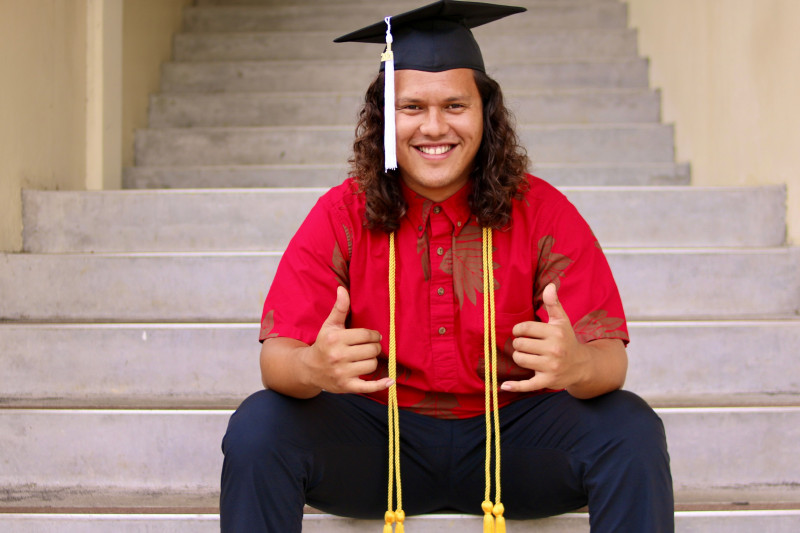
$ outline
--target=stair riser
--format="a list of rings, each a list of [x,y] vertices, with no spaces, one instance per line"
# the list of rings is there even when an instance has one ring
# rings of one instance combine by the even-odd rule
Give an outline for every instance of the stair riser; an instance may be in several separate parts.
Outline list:
[[[131,192],[66,192],[24,191],[24,250],[33,253],[97,252],[244,251],[283,250],[324,189],[287,190],[240,192],[153,191]],[[778,246],[784,243],[785,229],[784,210],[786,196],[782,187],[722,189],[623,188],[564,189],[565,193],[586,219],[602,244],[607,247],[640,246],[659,247],[682,246]]]
[[[262,387],[258,367],[258,325],[252,324],[211,326],[193,325],[7,325],[0,326],[0,351],[4,371],[0,378],[0,405],[34,407],[110,407],[147,406],[152,407],[235,406],[248,395]],[[668,323],[664,325],[634,322],[629,325],[631,340],[628,350],[630,362],[626,388],[659,405],[722,404],[776,404],[800,397],[800,375],[785,370],[796,365],[794,347],[800,346],[800,322],[730,323]],[[53,357],[53,347],[58,346],[58,357]]]
[[[329,187],[340,183],[347,174],[347,169],[341,165],[318,166],[314,165],[286,166],[254,166],[184,167],[130,167],[124,170],[124,187],[133,189],[150,188],[210,188],[233,187],[245,188],[262,187]],[[663,185],[688,185],[690,181],[688,165],[663,164],[598,165],[576,165],[536,164],[533,170],[535,174],[558,186],[595,186],[599,185],[634,186]]]
[[[218,7],[214,8],[188,7],[184,9],[184,32],[247,32],[280,31],[329,31],[334,38],[340,35],[381,20],[385,17],[419,7],[419,2],[404,2],[400,4],[368,4],[356,10],[346,7],[328,4],[266,7]],[[594,4],[581,3],[560,5],[556,3],[531,6],[528,12],[494,22],[491,30],[498,33],[514,29],[594,28],[624,28],[626,24],[626,5],[602,2]]]
[[[183,92],[308,92],[353,91],[363,94],[378,73],[378,63],[367,61],[350,62],[328,61],[324,62],[302,61],[261,62],[253,61],[236,62],[199,62],[167,63],[162,66],[161,88],[164,93]],[[487,73],[498,81],[505,91],[559,88],[648,88],[647,62],[642,59],[623,59],[619,60],[570,62],[546,62],[523,65],[496,64],[487,66]]]
[[[636,392],[654,404],[688,405],[795,405],[800,397],[800,375],[785,370],[796,366],[796,350],[800,343],[800,321],[770,322],[757,320],[744,322],[670,323],[630,323],[629,330],[631,341],[628,347],[629,365],[625,388]]]
[[[0,527],[7,533],[105,533],[111,532],[122,533],[219,533],[218,515],[196,516],[98,516],[86,517],[71,515],[0,515]],[[751,533],[755,531],[767,531],[771,533],[795,533],[800,527],[800,513],[791,511],[775,511],[763,513],[734,512],[704,513],[676,513],[676,533]],[[507,521],[509,529],[517,533],[589,533],[589,516],[582,514],[571,514],[564,516],[528,521]],[[323,515],[308,515],[303,522],[303,533],[373,533],[381,527],[382,521],[351,520]],[[437,533],[471,531],[481,531],[482,517],[443,517],[432,515],[424,517],[408,517],[407,524],[417,533]]]
[[[241,93],[237,94],[186,94],[152,95],[150,102],[149,128],[288,126],[303,126],[354,125],[364,97],[354,93],[335,95],[320,94],[300,96]],[[620,123],[658,122],[660,109],[658,93],[650,91],[624,92],[549,93],[528,95],[507,95],[508,104],[518,124],[554,124],[615,122]]]
[[[0,484],[8,488],[33,484],[41,488],[79,486],[90,490],[107,486],[137,490],[218,490],[222,457],[220,445],[230,413],[226,411],[98,411],[22,410],[0,410],[0,437],[6,465],[0,475]],[[657,410],[665,424],[676,491],[704,491],[711,495],[717,488],[736,487],[746,490],[765,488],[796,492],[800,477],[800,464],[795,460],[796,444],[800,436],[800,408],[763,408],[757,409]],[[748,468],[733,468],[743,457],[748,457]],[[53,445],[59,443],[58,453],[53,453]]]
[[[143,166],[186,165],[232,165],[340,163],[347,160],[352,150],[353,128],[345,127],[322,128],[259,128],[139,130],[136,135],[136,164]],[[589,162],[669,162],[673,160],[672,127],[660,125],[624,125],[620,126],[533,126],[517,128],[521,143],[528,148],[529,156],[536,162],[584,163]]]
[[[260,254],[120,256],[52,255],[0,255],[0,293],[6,295],[0,302],[0,319],[12,320],[211,321],[251,321],[259,319],[264,298],[280,258],[278,253]],[[684,319],[714,317],[725,318],[796,315],[800,306],[800,278],[797,249],[775,249],[760,252],[635,252],[606,250],[630,320],[669,317]]]
[[[185,33],[176,35],[174,42],[174,61],[212,61],[314,59],[373,59],[377,62],[381,51],[379,45],[363,44],[334,44],[330,32],[295,33],[275,32],[259,33]],[[534,58],[567,58],[580,57],[584,59],[623,56],[635,57],[637,53],[636,32],[628,29],[525,32],[486,33],[479,30],[475,32],[486,65],[493,65],[503,61],[519,61]],[[486,25],[486,32],[492,28]]]

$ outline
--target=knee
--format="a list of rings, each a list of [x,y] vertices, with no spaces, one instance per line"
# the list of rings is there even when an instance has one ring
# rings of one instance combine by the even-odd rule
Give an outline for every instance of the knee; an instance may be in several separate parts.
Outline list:
[[[253,394],[242,402],[238,409],[231,415],[222,443],[222,450],[227,459],[248,461],[258,458],[262,458],[279,447],[279,428],[282,422],[286,418],[285,409],[282,405],[286,400],[278,394],[267,390],[263,390]]]
[[[663,423],[655,411],[641,398],[632,392],[620,390],[604,396],[598,399],[598,405],[603,414],[601,418],[604,430],[611,432],[613,439],[634,454],[648,454],[653,453],[666,455],[667,451],[666,437]]]

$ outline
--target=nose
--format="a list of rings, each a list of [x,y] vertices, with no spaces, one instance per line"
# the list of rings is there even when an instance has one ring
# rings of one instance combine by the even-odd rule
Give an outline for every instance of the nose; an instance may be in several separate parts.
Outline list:
[[[449,125],[443,112],[443,110],[434,106],[427,107],[427,109],[420,127],[420,132],[426,136],[435,138],[440,137],[447,133],[449,129]]]

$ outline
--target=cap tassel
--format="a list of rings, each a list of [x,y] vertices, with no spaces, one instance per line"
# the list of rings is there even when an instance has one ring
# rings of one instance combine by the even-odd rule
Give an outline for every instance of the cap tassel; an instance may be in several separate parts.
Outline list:
[[[385,22],[387,26],[386,35],[386,50],[381,56],[381,61],[385,63],[384,68],[385,83],[384,84],[384,141],[385,163],[385,171],[397,169],[397,165],[395,127],[395,92],[394,69],[394,58],[392,50],[391,17],[385,17]]]

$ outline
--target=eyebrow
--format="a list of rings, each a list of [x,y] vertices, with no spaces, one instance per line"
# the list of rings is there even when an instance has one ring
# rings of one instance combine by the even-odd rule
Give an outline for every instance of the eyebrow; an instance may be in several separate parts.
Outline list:
[[[420,103],[425,101],[425,99],[412,97],[402,97],[402,96],[397,99],[397,103],[409,104]],[[448,97],[444,99],[444,103],[449,103],[462,101],[466,101],[470,100],[470,96],[466,94],[462,95],[457,95]]]

